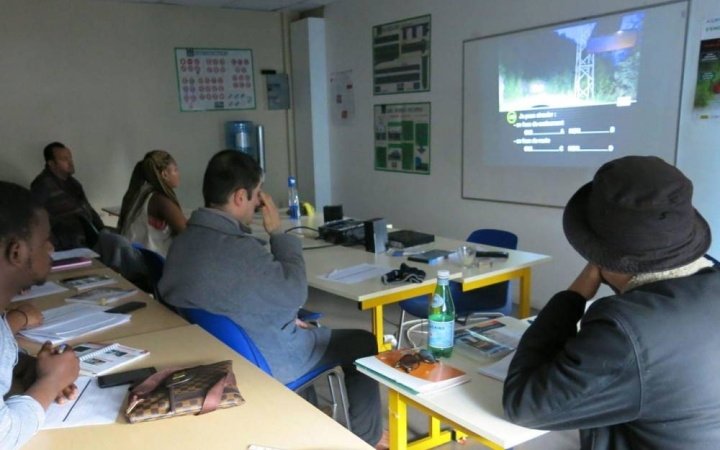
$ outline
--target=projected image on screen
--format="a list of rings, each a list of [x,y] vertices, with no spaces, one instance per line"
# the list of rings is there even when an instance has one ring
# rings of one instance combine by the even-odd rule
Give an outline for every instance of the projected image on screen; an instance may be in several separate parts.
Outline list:
[[[511,52],[501,48],[499,55],[499,96],[500,112],[547,108],[560,108],[609,104],[625,106],[637,101],[637,86],[641,55],[640,46],[644,12],[636,12],[621,17],[620,21],[595,21],[556,29],[538,36],[524,46],[513,48]]]
[[[676,139],[687,3],[677,3],[618,13],[467,41],[464,47],[464,75],[463,194],[472,198],[493,199],[562,206],[580,181],[589,178],[599,166],[610,160],[627,155],[657,155],[673,163]],[[508,186],[507,180],[523,179],[524,183]],[[521,190],[520,185],[533,187]]]

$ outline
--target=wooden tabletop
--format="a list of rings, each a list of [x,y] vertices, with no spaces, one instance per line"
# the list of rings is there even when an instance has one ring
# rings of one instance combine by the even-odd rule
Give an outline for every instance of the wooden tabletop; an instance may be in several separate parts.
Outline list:
[[[131,365],[122,367],[120,371],[151,366],[161,369],[174,366],[206,364],[231,359],[239,388],[246,402],[243,406],[218,411],[202,416],[187,416],[130,425],[121,414],[115,424],[96,426],[42,431],[23,448],[27,450],[136,449],[246,449],[249,444],[285,449],[371,449],[368,445],[337,423],[197,326],[189,325],[117,340],[122,344],[151,351],[150,355]]]

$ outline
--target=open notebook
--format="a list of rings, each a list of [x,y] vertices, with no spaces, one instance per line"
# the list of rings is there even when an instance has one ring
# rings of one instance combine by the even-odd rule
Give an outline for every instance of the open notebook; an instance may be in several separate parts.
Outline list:
[[[87,342],[73,347],[80,361],[80,376],[97,376],[102,375],[114,369],[134,361],[149,354],[149,351],[125,346],[118,343],[110,344],[91,342]]]
[[[54,345],[92,333],[127,323],[132,317],[128,314],[112,314],[104,312],[109,307],[89,306],[78,304],[68,305],[43,311],[44,322],[41,326],[20,331],[20,335],[32,341],[43,343],[48,340]]]

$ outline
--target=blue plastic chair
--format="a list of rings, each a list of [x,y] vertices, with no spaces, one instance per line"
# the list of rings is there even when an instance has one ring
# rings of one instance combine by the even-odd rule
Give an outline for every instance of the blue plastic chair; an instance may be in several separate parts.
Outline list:
[[[456,311],[456,317],[467,317],[475,313],[493,316],[510,315],[512,308],[509,281],[495,284],[463,293],[461,284],[451,281],[450,287]],[[479,229],[470,234],[467,241],[471,243],[489,245],[513,250],[517,249],[518,237],[513,233],[504,230],[488,229]],[[405,322],[405,314],[408,313],[421,319],[428,319],[428,296],[418,296],[398,303],[401,309],[401,317],[397,336],[398,348],[401,347]]]
[[[201,309],[189,308],[178,308],[181,315],[191,323],[198,325],[234,350],[246,359],[272,377],[272,372],[263,355],[243,328],[227,317],[222,315],[218,315]],[[344,379],[344,375],[339,365],[335,364],[329,364],[320,367],[287,384],[288,388],[299,394],[315,384],[322,379],[326,379],[329,385],[332,405],[332,418],[338,422],[339,410],[341,408],[346,428],[351,431],[347,395]]]

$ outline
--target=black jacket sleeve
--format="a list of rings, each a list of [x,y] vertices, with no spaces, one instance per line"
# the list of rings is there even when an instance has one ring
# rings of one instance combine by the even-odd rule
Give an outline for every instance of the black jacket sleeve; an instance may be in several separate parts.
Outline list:
[[[503,402],[505,413],[512,422],[526,427],[550,430],[591,428],[629,421],[637,417],[641,404],[641,385],[635,347],[620,323],[601,305],[602,299],[592,306],[583,319],[581,331],[577,332],[577,323],[584,314],[585,299],[573,291],[563,291],[553,297],[524,335],[512,360],[504,387]]]

